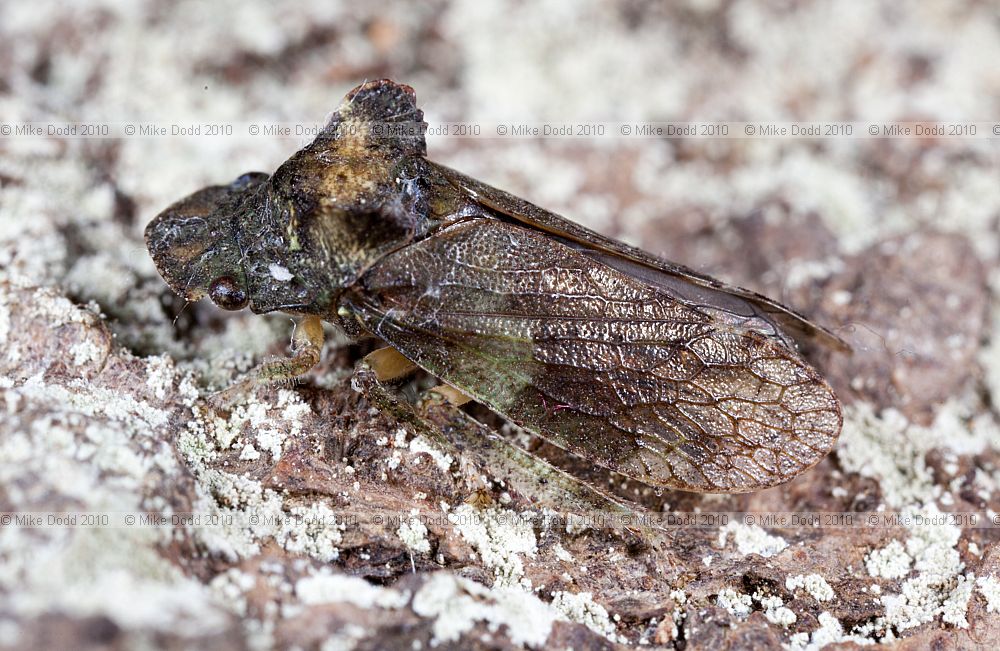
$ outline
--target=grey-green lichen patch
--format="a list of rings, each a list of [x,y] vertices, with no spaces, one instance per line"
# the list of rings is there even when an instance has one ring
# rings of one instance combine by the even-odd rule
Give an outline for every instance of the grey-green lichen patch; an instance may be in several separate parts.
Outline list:
[[[0,419],[0,477],[5,511],[135,512],[171,507],[158,492],[168,477],[177,476],[183,463],[162,436],[170,412],[152,396],[121,391],[71,375],[87,371],[70,363],[68,376],[47,379],[44,367],[26,379],[15,372],[3,379]],[[170,532],[158,528],[58,527],[31,529],[6,526],[0,529],[0,586],[9,614],[27,622],[52,612],[62,612],[74,617],[104,617],[125,630],[171,632],[181,625],[191,639],[216,634],[231,625],[230,612],[199,583],[157,551],[170,540]],[[17,312],[8,317],[17,329],[8,333],[8,344],[28,351],[25,336],[46,347],[57,344],[57,336],[24,331],[32,322],[47,330],[53,323],[97,325],[90,313],[49,292],[0,282],[1,302]],[[102,340],[81,329],[76,344]],[[106,361],[107,349],[86,363]],[[34,360],[26,351],[23,361],[29,364]]]
[[[266,450],[274,463],[280,460],[283,445],[301,434],[304,416],[311,411],[294,392],[281,390],[274,404],[253,397],[224,419],[207,408],[204,403],[193,407],[194,418],[188,422],[179,442],[179,448],[191,470],[199,480],[196,486],[199,507],[216,516],[227,525],[198,530],[196,534],[209,551],[233,560],[255,556],[260,552],[262,541],[273,540],[290,553],[306,555],[326,562],[335,560],[339,555],[342,525],[337,522],[336,513],[321,501],[303,504],[287,502],[280,492],[266,487],[260,481],[235,472],[230,472],[214,463],[221,455],[240,450],[239,456],[244,458],[246,447],[255,443]]]
[[[505,626],[505,633],[513,644],[539,648],[543,648],[558,614],[535,596],[513,587],[498,587],[491,590],[467,579],[443,573],[432,576],[425,586],[414,595],[413,609],[419,615],[433,620],[433,630],[432,645],[457,641],[472,630],[478,622],[486,622],[493,631]]]
[[[430,550],[430,544],[427,538],[428,529],[417,517],[411,517],[400,525],[396,532],[406,547],[415,553],[428,553]],[[412,511],[411,516],[416,515]]]
[[[719,529],[717,546],[724,549],[731,534],[736,547],[740,554],[758,554],[764,557],[768,557],[779,553],[787,547],[787,542],[779,536],[769,534],[760,526],[733,521]]]
[[[618,636],[616,626],[607,609],[594,601],[593,594],[588,592],[576,593],[564,591],[553,592],[552,607],[568,620],[581,623],[596,633],[614,642],[627,642],[625,638]]]
[[[811,574],[807,575],[798,575],[788,577],[785,582],[786,590],[793,591],[799,588],[803,589],[817,601],[829,601],[835,598],[835,593],[827,581],[820,574]]]
[[[455,526],[457,531],[478,553],[482,563],[493,571],[496,585],[502,587],[514,585],[521,585],[530,589],[532,583],[524,578],[524,557],[535,557],[537,552],[536,537],[528,519],[523,515],[507,509],[494,508],[487,511],[480,511],[470,505],[464,504],[449,513],[448,518]]]

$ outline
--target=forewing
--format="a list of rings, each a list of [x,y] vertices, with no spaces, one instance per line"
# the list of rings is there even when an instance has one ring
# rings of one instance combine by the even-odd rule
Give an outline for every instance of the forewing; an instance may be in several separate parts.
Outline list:
[[[727,284],[686,267],[660,258],[597,233],[513,195],[483,183],[471,177],[436,163],[430,163],[439,173],[472,200],[489,210],[561,239],[612,266],[616,266],[631,275],[644,275],[648,282],[659,285],[663,291],[694,307],[713,309],[713,306],[723,306],[725,310],[754,322],[753,327],[770,336],[780,338],[787,332],[797,339],[814,341],[843,352],[850,352],[850,346],[838,336],[784,305],[753,291]]]
[[[478,219],[455,225],[387,257],[362,279],[362,286],[344,296],[344,305],[371,331],[420,366],[519,425],[572,452],[605,467],[650,484],[704,492],[744,492],[784,482],[821,460],[833,445],[841,428],[840,406],[829,386],[796,354],[773,339],[693,309],[656,288],[531,229],[494,220]]]

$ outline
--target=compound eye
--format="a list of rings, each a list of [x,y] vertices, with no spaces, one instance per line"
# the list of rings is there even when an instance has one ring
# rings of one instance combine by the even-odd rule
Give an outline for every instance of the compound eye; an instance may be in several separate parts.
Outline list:
[[[240,310],[246,307],[248,303],[248,297],[246,292],[234,278],[227,276],[223,276],[214,280],[209,287],[209,296],[214,303],[219,307],[225,310],[234,311]]]

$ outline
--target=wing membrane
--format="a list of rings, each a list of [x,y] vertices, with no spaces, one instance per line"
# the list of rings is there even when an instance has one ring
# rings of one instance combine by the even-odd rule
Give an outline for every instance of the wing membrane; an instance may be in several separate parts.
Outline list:
[[[851,347],[838,336],[791,309],[759,293],[724,283],[686,267],[660,258],[602,235],[534,205],[527,201],[436,163],[428,162],[443,178],[447,179],[460,191],[483,207],[530,227],[560,238],[607,264],[624,270],[628,274],[642,276],[684,302],[702,309],[720,306],[733,314],[741,314],[749,320],[756,320],[758,329],[773,337],[783,338],[783,330],[802,340],[814,340],[836,350],[849,353]],[[769,329],[766,323],[775,324],[780,327]]]
[[[683,303],[657,287],[534,230],[497,220],[477,219],[451,226],[384,259],[362,279],[362,286],[343,300],[364,326],[420,366],[523,427],[584,458],[650,484],[706,492],[743,492],[781,483],[819,461],[833,445],[842,425],[839,404],[828,385],[791,349],[779,341]]]

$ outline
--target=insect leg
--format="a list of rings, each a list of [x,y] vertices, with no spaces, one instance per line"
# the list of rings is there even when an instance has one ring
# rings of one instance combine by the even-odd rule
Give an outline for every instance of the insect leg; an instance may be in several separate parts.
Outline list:
[[[445,398],[450,405],[457,407],[463,405],[471,401],[473,399],[448,384],[442,384],[431,389],[431,391]]]
[[[369,362],[370,354],[356,366],[352,379],[352,388],[364,395],[367,401],[382,412],[393,417],[396,421],[406,425],[416,434],[426,438],[447,454],[458,460],[464,476],[474,492],[486,489],[480,478],[482,473],[467,471],[469,466],[465,456],[435,427],[419,416],[411,403],[401,398],[386,384],[378,378],[378,373]]]
[[[253,374],[254,378],[259,384],[291,380],[306,373],[319,363],[324,340],[324,336],[321,318],[314,316],[307,316],[297,322],[292,340],[293,350],[293,357],[267,362],[258,367]]]
[[[447,394],[443,396],[439,387],[431,390],[416,408],[422,417],[448,440],[452,447],[461,453],[461,458],[473,457],[493,478],[501,480],[530,501],[539,503],[559,512],[566,512],[579,516],[596,528],[606,527],[633,534],[640,533],[645,540],[668,552],[672,540],[668,532],[619,499],[578,479],[528,451],[513,444],[489,427],[479,422],[449,402]]]
[[[321,318],[314,316],[307,316],[297,321],[292,341],[293,357],[265,362],[249,373],[245,379],[210,397],[211,402],[220,407],[227,408],[239,400],[259,385],[292,380],[308,372],[320,361],[324,337]]]
[[[392,347],[384,347],[367,354],[363,361],[375,373],[377,380],[383,382],[397,379],[413,371],[418,367]]]
[[[352,388],[362,393],[371,404],[410,428],[414,433],[425,437],[446,453],[458,460],[460,476],[464,477],[474,499],[488,488],[483,482],[483,469],[495,479],[499,479],[529,500],[547,506],[555,511],[587,516],[602,514],[607,525],[632,534],[641,533],[644,539],[669,554],[672,540],[668,533],[654,524],[647,524],[639,512],[610,495],[577,479],[529,452],[512,444],[490,428],[480,423],[451,403],[439,388],[431,389],[416,407],[396,395],[389,386],[380,381],[366,358],[359,363],[352,379]]]

